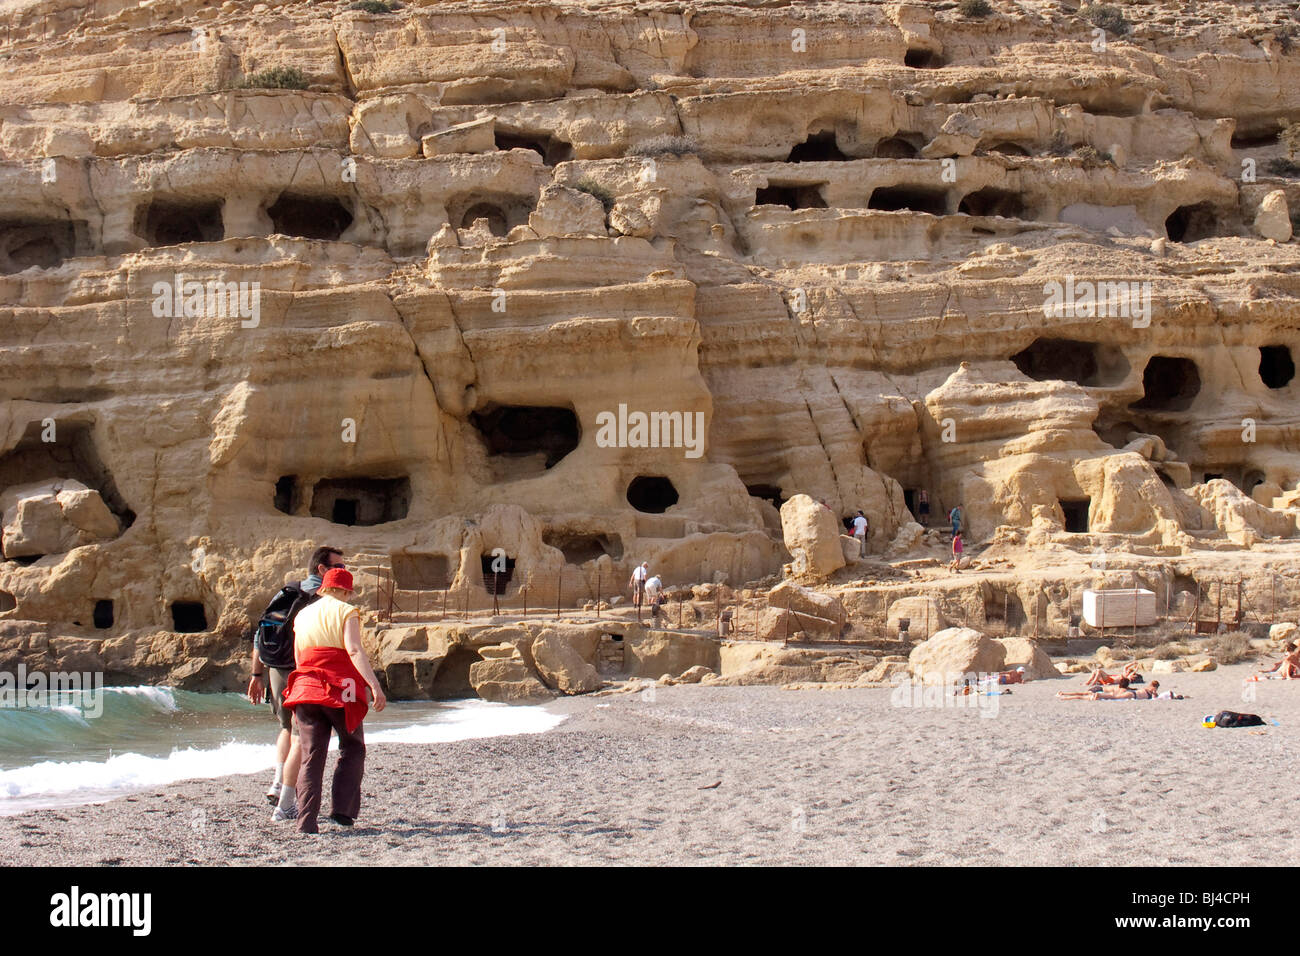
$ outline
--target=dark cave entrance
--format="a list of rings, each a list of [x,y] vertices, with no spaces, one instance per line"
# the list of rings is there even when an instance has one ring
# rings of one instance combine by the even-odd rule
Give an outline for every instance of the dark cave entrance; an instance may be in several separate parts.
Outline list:
[[[582,433],[574,410],[569,407],[541,406],[503,406],[489,405],[469,415],[469,421],[479,432],[490,456],[521,458],[544,455],[543,469],[550,469],[578,446]]]
[[[1143,372],[1143,398],[1129,405],[1130,409],[1161,411],[1184,411],[1188,409],[1199,392],[1201,383],[1196,364],[1190,359],[1157,355],[1150,358]]]
[[[678,502],[679,498],[677,490],[668,478],[661,476],[637,476],[630,483],[626,492],[627,501],[637,510],[644,513],[657,514],[663,513]]]
[[[1061,499],[1059,503],[1064,517],[1064,527],[1066,532],[1073,533],[1088,533],[1090,525],[1089,519],[1091,503],[1090,497],[1080,499]]]
[[[811,208],[827,208],[820,188],[826,184],[805,185],[773,183],[756,191],[755,205],[770,205],[785,206],[792,210]]]
[[[370,526],[403,519],[408,513],[411,497],[410,479],[406,476],[394,478],[350,477],[327,478],[317,482],[312,491],[311,515],[342,525]]]
[[[274,233],[294,237],[315,240],[337,241],[353,221],[353,214],[337,199],[330,196],[316,196],[304,194],[282,193],[273,205],[269,206],[266,211],[272,221]]]
[[[1010,358],[1019,370],[1028,377],[1037,381],[1057,380],[1070,382],[1089,387],[1098,387],[1120,384],[1131,370],[1128,361],[1118,349],[1089,342],[1069,339],[1041,338]]]
[[[193,601],[175,601],[169,606],[173,625],[172,631],[180,633],[196,633],[206,631],[208,627],[205,607],[201,602]]]
[[[1026,209],[1019,195],[1013,192],[992,187],[986,187],[964,196],[958,207],[958,212],[973,216],[986,217],[999,217],[1017,219],[1027,219]]]
[[[548,135],[497,130],[494,135],[496,150],[507,151],[513,149],[526,149],[534,151],[542,158],[544,165],[553,166],[573,159],[573,150],[571,144]]]
[[[1282,345],[1260,346],[1259,375],[1264,384],[1271,389],[1281,389],[1288,385],[1295,377],[1295,364],[1289,347]]]
[[[1190,243],[1218,235],[1224,213],[1208,202],[1181,206],[1168,216],[1165,223],[1167,236],[1172,241],[1183,243]]]
[[[220,241],[224,236],[221,201],[154,200],[136,209],[134,232],[151,246],[167,246],[185,243]]]
[[[868,202],[868,208],[883,211],[912,211],[941,216],[946,214],[947,204],[947,196],[944,191],[919,187],[881,187],[874,189]]]
[[[617,534],[601,534],[581,532],[564,529],[546,529],[543,534],[543,542],[547,545],[558,549],[564,554],[566,563],[577,565],[608,555],[615,560],[622,559],[623,547],[621,537]]]
[[[821,132],[810,135],[804,142],[794,145],[787,158],[787,163],[846,161],[852,159],[838,147],[835,132]]]

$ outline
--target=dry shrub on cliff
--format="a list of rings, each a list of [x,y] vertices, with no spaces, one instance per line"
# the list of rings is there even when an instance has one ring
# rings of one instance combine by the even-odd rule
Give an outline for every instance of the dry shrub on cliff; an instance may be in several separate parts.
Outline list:
[[[1091,145],[1084,145],[1075,149],[1073,155],[1080,160],[1084,168],[1097,168],[1108,165],[1114,165],[1113,158],[1109,153],[1099,151]]]
[[[1122,11],[1113,5],[1101,4],[1093,4],[1083,8],[1079,11],[1080,15],[1096,26],[1111,34],[1122,35],[1129,31],[1130,25]]]
[[[1256,652],[1251,643],[1249,635],[1239,631],[1235,631],[1213,636],[1208,642],[1207,654],[1219,664],[1223,665],[1236,663],[1252,659],[1256,656]]]
[[[348,10],[357,10],[373,14],[381,14],[395,12],[400,8],[400,4],[389,0],[359,0],[349,5]]]
[[[590,177],[584,177],[574,184],[573,188],[588,194],[596,198],[601,202],[607,215],[615,204],[615,197],[608,189]]]
[[[660,156],[665,155],[682,156],[699,152],[698,143],[692,138],[687,136],[661,135],[644,141],[631,147],[629,154],[635,156]]]
[[[958,11],[964,18],[971,19],[981,19],[990,15],[993,11],[991,5],[985,0],[960,0],[958,7]]]
[[[305,90],[308,86],[305,76],[298,67],[273,67],[248,76],[239,84],[239,88],[248,89],[280,89]]]

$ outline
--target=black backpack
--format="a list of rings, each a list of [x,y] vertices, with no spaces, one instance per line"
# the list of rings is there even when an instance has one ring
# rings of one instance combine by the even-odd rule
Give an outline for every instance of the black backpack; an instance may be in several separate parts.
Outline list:
[[[318,592],[303,590],[300,582],[284,586],[269,603],[258,624],[255,635],[255,646],[263,663],[271,667],[293,669],[295,664],[293,623],[298,613],[318,598]]]
[[[1216,727],[1228,728],[1258,726],[1265,725],[1265,721],[1257,715],[1240,713],[1228,711],[1221,711],[1214,718]]]

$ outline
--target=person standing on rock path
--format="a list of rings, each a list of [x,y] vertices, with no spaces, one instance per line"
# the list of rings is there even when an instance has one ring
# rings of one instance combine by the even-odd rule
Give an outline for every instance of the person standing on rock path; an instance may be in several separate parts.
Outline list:
[[[296,793],[295,788],[300,759],[299,742],[290,711],[283,707],[282,696],[289,675],[295,667],[293,635],[294,621],[301,610],[315,601],[322,578],[331,568],[344,567],[340,550],[322,545],[314,550],[309,561],[308,576],[295,584],[287,585],[278,592],[264,612],[254,633],[251,674],[247,690],[248,700],[257,705],[264,703],[268,686],[272,710],[280,725],[276,746],[276,766],[274,778],[266,793],[267,799],[275,808],[272,819],[278,821],[293,819]]]
[[[853,535],[859,544],[860,557],[865,557],[867,553],[867,538],[869,531],[869,522],[862,511],[858,510],[853,520]]]
[[[632,589],[633,605],[637,609],[638,619],[640,619],[640,614],[645,594],[645,584],[649,576],[648,562],[643,562],[633,570],[628,586]]]
[[[930,505],[928,493],[925,489],[920,489],[917,496],[918,516],[918,522],[924,527],[928,529],[929,525]]]
[[[952,561],[949,568],[954,572],[959,572],[963,553],[963,544],[961,532],[959,530],[954,532],[952,540]]]
[[[962,510],[960,505],[956,505],[949,511],[949,517],[951,524],[952,533],[955,537],[961,531],[962,525]]]
[[[297,783],[298,829],[304,833],[317,833],[325,767],[331,730],[338,735],[340,755],[333,778],[331,821],[342,826],[352,826],[359,813],[366,751],[362,723],[368,710],[366,691],[373,697],[376,713],[386,708],[386,698],[362,646],[358,609],[347,601],[354,591],[352,574],[344,568],[333,568],[324,574],[317,601],[297,615],[294,644],[297,662],[285,689],[284,705],[293,711],[301,739],[302,759]]]

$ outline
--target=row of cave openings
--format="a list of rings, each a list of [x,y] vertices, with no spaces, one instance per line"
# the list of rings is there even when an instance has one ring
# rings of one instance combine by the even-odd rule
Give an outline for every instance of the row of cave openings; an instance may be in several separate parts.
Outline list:
[[[420,591],[448,590],[454,577],[448,555],[432,553],[393,553],[390,558],[395,588]],[[547,528],[543,533],[543,543],[563,552],[566,564],[576,566],[607,556],[616,561],[623,559],[624,551],[621,536],[616,533],[599,533],[563,528]],[[516,568],[516,557],[485,552],[480,557],[480,572],[483,589],[489,595],[504,596],[510,592]]]
[[[54,268],[70,257],[91,253],[88,224],[81,220],[5,218],[0,219],[0,275],[31,268]],[[155,198],[136,207],[132,231],[150,247],[219,241],[227,237],[221,198]],[[908,210],[942,216],[953,211],[978,217],[1033,218],[1033,213],[1015,192],[990,186],[956,197],[946,190],[914,186],[892,186],[873,189],[866,208],[888,211]],[[321,241],[339,241],[358,215],[352,196],[286,190],[262,208],[274,234]],[[532,196],[481,194],[452,198],[448,210],[452,224],[465,229],[484,219],[492,235],[504,238],[513,227],[526,223],[535,200]],[[1189,242],[1222,234],[1226,211],[1207,202],[1181,206],[1168,216],[1164,228],[1172,241]],[[494,135],[497,150],[526,149],[536,152],[548,167],[571,159],[573,146],[551,135],[500,130]],[[792,209],[826,208],[821,189],[827,184],[771,182],[756,192],[755,205],[779,205]],[[820,131],[790,149],[786,163],[849,161],[863,157],[849,156],[839,148],[834,132]],[[873,158],[918,159],[925,139],[921,133],[903,131],[878,141],[870,151]],[[1008,140],[990,146],[988,151],[1015,156],[1030,156],[1028,147]],[[416,136],[431,130],[421,127]]]
[[[1037,381],[1060,380],[1088,387],[1110,387],[1120,385],[1129,375],[1130,366],[1122,351],[1114,347],[1092,342],[1061,338],[1041,338],[1010,358],[1019,370],[1028,377]],[[1194,360],[1183,357],[1156,355],[1149,358],[1143,372],[1143,396],[1130,405],[1131,409],[1153,411],[1187,411],[1201,391],[1201,376]],[[1258,375],[1262,384],[1273,390],[1285,389],[1294,380],[1296,369],[1290,346],[1278,344],[1259,347]]]
[[[508,480],[534,476],[548,471],[579,446],[582,431],[573,408],[549,406],[493,406],[471,413],[469,418],[497,475]],[[406,518],[412,498],[409,476],[339,476],[309,482],[291,473],[276,480],[273,503],[278,511],[292,515],[303,513],[341,525],[356,526],[377,525]],[[662,475],[638,475],[632,478],[623,492],[627,501],[637,512],[660,515],[679,502],[679,493],[670,478]]]

